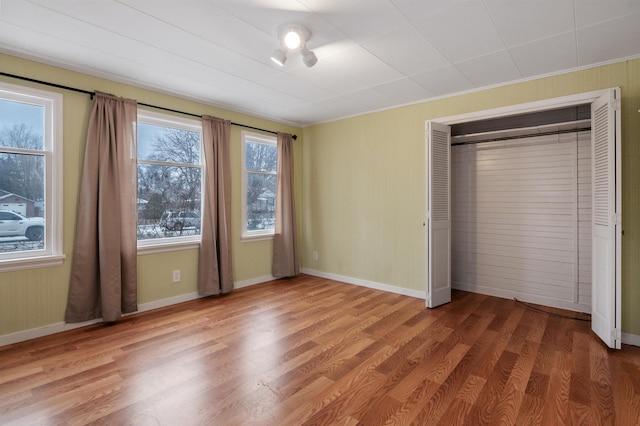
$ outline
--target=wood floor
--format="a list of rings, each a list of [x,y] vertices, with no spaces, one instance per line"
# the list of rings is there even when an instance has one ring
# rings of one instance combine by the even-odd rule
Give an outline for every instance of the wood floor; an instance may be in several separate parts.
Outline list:
[[[590,331],[590,323],[529,310],[514,301],[455,291],[452,303],[433,310],[426,309],[422,300],[304,275],[238,290],[224,297],[202,299],[128,317],[113,326],[100,324],[0,348],[0,424],[206,425],[459,425],[505,424],[526,425],[631,425],[640,424],[640,347],[626,346],[620,351],[607,350]]]

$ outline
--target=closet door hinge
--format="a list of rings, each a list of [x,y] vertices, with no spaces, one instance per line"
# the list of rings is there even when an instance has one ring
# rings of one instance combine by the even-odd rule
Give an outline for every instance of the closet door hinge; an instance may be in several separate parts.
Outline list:
[[[611,330],[611,336],[612,340],[619,341],[621,340],[621,329],[619,328],[615,328]]]
[[[611,106],[612,110],[617,111],[615,112],[620,111],[621,107],[621,100],[619,99],[611,99]]]
[[[612,213],[610,217],[610,224],[615,226],[620,224],[620,215],[619,215],[616,213]]]

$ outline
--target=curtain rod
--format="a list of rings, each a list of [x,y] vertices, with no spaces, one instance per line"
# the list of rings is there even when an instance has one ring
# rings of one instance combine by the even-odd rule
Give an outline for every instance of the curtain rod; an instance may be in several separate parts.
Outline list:
[[[3,72],[0,71],[0,75],[3,76],[13,78],[57,88],[93,96],[95,92],[49,82]],[[161,110],[190,116],[200,118],[203,116],[201,115],[168,108],[145,103],[138,102],[138,105]],[[278,132],[247,125],[239,123],[231,122],[232,125],[273,134],[277,134]],[[292,135],[293,140],[297,140],[297,135]]]
[[[466,145],[472,145],[489,142],[494,142],[505,141],[515,139],[520,139],[540,136],[559,135],[557,134],[575,133],[583,131],[590,131],[592,127],[583,127],[574,129],[560,130],[544,132],[528,134],[520,135],[507,136],[494,138],[490,138],[482,139],[474,141],[451,143],[451,146]]]

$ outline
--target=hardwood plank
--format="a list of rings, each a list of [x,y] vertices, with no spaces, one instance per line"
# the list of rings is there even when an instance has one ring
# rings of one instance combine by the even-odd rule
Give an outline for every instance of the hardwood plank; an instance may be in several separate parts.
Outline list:
[[[555,424],[640,425],[640,348],[624,345],[621,351],[608,350],[589,329],[589,323],[557,315],[576,315],[555,309],[548,313],[533,311],[514,301],[454,290],[451,303],[435,309],[425,309],[423,300],[305,275],[240,289],[224,296],[205,298],[126,317],[112,325],[97,324],[0,348],[0,424],[147,424],[294,425],[311,424],[354,425],[411,424],[474,425],[487,424],[544,425]]]
[[[542,414],[545,400],[525,393],[522,400],[516,421],[516,425],[529,426],[534,426],[543,425]]]

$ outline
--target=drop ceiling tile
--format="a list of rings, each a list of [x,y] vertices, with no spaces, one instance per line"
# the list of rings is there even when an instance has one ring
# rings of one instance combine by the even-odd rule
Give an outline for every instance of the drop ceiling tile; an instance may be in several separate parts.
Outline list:
[[[362,109],[363,105],[346,98],[346,97],[341,96],[327,99],[322,101],[316,102],[317,105],[323,106],[328,108],[333,114],[333,118],[340,117],[344,117],[356,115],[362,113]]]
[[[507,50],[493,53],[463,62],[456,65],[459,71],[476,87],[481,87],[488,86],[518,79],[522,77]]]
[[[605,1],[583,0],[574,0],[575,4],[575,13],[576,25],[578,29],[610,20],[620,18],[626,15],[640,13],[640,1],[634,0],[615,0]]]
[[[10,54],[13,51],[21,52],[24,48],[26,39],[30,36],[31,32],[24,28],[11,23],[3,22],[0,19],[0,39],[2,42],[0,46],[0,51],[6,51]]]
[[[380,32],[407,26],[409,22],[393,3],[387,0],[301,0],[308,8],[318,14],[333,26],[354,40],[359,42],[376,35],[380,34]]]
[[[523,77],[529,77],[551,73],[576,67],[578,63],[577,59],[576,40],[574,31],[554,36],[513,47],[509,50],[516,65]]]
[[[344,98],[366,107],[371,110],[376,110],[386,108],[397,103],[398,101],[382,93],[370,88],[367,88],[344,95],[343,96]]]
[[[257,109],[265,112],[259,116],[262,118],[270,119],[276,121],[283,121],[280,115],[290,109],[288,108],[274,105],[267,100],[257,99],[251,95],[235,93],[226,99],[225,100],[225,106],[230,109],[239,112],[248,112]]]
[[[300,106],[306,103],[305,101],[298,97],[290,95],[284,92],[277,91],[267,87],[247,81],[242,84],[237,85],[234,89],[233,92],[246,97],[252,97],[258,102],[269,103],[269,104],[281,107],[295,107]]]
[[[249,81],[261,81],[269,78],[277,74],[280,70],[272,66],[271,62],[268,58],[270,53],[266,54],[263,62],[259,62],[252,58],[241,55],[235,52],[210,43],[205,40],[194,38],[180,50],[166,52],[167,54],[173,56],[177,59],[181,59],[198,64],[204,65],[223,72],[228,73]]]
[[[269,78],[261,81],[261,84],[271,89],[285,93],[291,93],[301,97],[309,102],[314,102],[329,98],[336,95],[315,85],[302,80],[296,76],[288,74],[284,72],[279,72]]]
[[[503,41],[488,12],[481,0],[475,0],[462,3],[416,22],[416,26],[441,53],[453,63],[457,63],[493,52],[501,50],[505,48]]]
[[[412,79],[436,96],[442,96],[465,91],[475,88],[468,79],[453,66],[448,66],[443,68],[420,74],[412,77]]]
[[[213,43],[193,34],[190,28],[183,30],[175,26],[168,26],[162,19],[150,16],[142,12],[119,4],[115,9],[106,7],[107,3],[101,3],[104,10],[99,11],[98,16],[106,16],[110,14],[116,14],[119,19],[108,19],[104,21],[109,24],[102,24],[102,20],[96,20],[93,14],[95,10],[90,7],[81,7],[73,6],[68,10],[62,9],[67,16],[72,16],[95,27],[94,31],[86,30],[87,35],[95,31],[99,38],[106,37],[100,34],[102,29],[113,33],[112,38],[124,37],[124,43],[117,44],[121,49],[133,48],[145,50],[145,45],[150,48],[148,55],[151,61],[158,54],[157,50],[162,50],[181,58],[204,64],[225,72],[236,73],[239,77],[251,80],[257,80],[266,78],[274,71],[268,66],[270,62],[269,57],[271,51],[266,48],[263,52],[262,64],[218,43]],[[145,55],[139,51],[131,55],[137,58]],[[137,43],[130,43],[128,39]],[[59,19],[67,19],[66,16]]]
[[[331,109],[326,106],[314,103],[299,107],[294,110],[290,111],[284,116],[282,118],[294,123],[300,123],[301,126],[310,125],[333,120],[339,118]]]
[[[578,62],[580,66],[598,63],[636,55],[640,54],[640,13],[636,14],[580,29],[577,33],[578,53]]]
[[[93,48],[98,52],[124,58],[130,56],[142,61],[147,60],[153,60],[153,51],[146,46],[130,39],[60,13],[51,13],[40,7],[33,9],[33,16],[27,20],[22,14],[10,15],[9,19],[31,31],[34,37],[50,38],[67,43],[59,45],[51,44],[50,55],[64,55],[69,46],[79,45]],[[80,65],[89,66],[88,60],[80,58]],[[38,46],[33,46],[35,50],[42,51]]]
[[[267,33],[276,35],[276,30],[280,25],[288,23],[298,23],[309,27],[313,27],[312,23],[318,24],[322,25],[322,20],[316,15],[302,4],[295,0],[273,0],[274,4],[269,4],[273,1],[253,1],[235,11],[233,16]]]
[[[417,30],[412,25],[408,25],[401,28],[387,32],[381,32],[375,37],[361,42],[361,45],[382,60],[397,70],[406,75],[410,75],[429,70],[441,68],[449,64],[448,60]]]
[[[132,61],[126,58],[106,54],[92,48],[45,36],[32,34],[27,43],[30,52],[38,52],[38,56],[45,59],[50,63],[68,68],[70,64],[77,64],[72,69],[92,75],[142,87],[154,89],[162,92],[204,101],[202,86],[209,86],[208,93],[224,94],[224,90],[215,88],[209,84],[213,77],[217,81],[224,81],[229,89],[244,82],[235,77],[213,71],[204,67],[192,67],[189,73],[185,73],[179,64],[164,64],[163,73],[153,72],[159,67],[154,63],[144,63],[137,61]],[[58,53],[54,56],[47,56],[48,52],[52,52],[64,46],[63,54]],[[171,79],[171,85],[167,85],[167,78]],[[82,65],[83,61],[90,63],[90,65]]]
[[[26,41],[27,48],[31,52],[36,52],[45,62],[64,67],[69,67],[69,64],[77,64],[70,69],[125,83],[132,84],[142,87],[154,87],[154,83],[162,82],[164,77],[162,74],[153,74],[153,67],[120,57],[105,54],[92,48],[37,34],[31,34]],[[179,76],[176,85],[165,88],[164,92],[173,91],[179,85]],[[49,52],[54,52],[61,47],[65,48],[61,51],[57,51],[55,55],[50,55]],[[90,62],[91,66],[83,65],[82,61]]]
[[[19,1],[0,1],[0,23],[5,24],[12,24],[18,27],[26,29],[37,28],[34,22],[36,22],[41,19],[40,15],[41,8],[38,6],[27,2]]]
[[[165,23],[180,29],[186,33],[202,38],[225,49],[233,51],[246,56],[252,56],[263,57],[267,62],[272,51],[277,47],[278,43],[273,34],[264,32],[247,23],[216,7],[206,0],[190,0],[191,7],[182,9],[180,13],[175,13],[175,8],[166,6],[173,3],[167,3],[164,8],[160,6],[165,3],[151,2],[140,2],[136,0],[120,0],[128,5]]]
[[[433,97],[433,94],[410,78],[405,78],[387,83],[374,87],[373,89],[390,97],[397,101],[397,103],[404,104],[412,103],[428,99],[428,98]]]
[[[495,23],[507,46],[512,46],[574,30],[574,0],[547,0],[525,1],[501,0],[484,0],[492,18]]]
[[[213,4],[214,6],[232,14],[249,4],[253,0],[207,0],[207,2]],[[159,2],[152,0],[148,2],[151,3],[156,4]]]
[[[302,80],[339,95],[348,93],[368,87],[403,78],[401,74],[361,47],[356,46],[339,53],[325,57],[319,59],[317,64],[313,68],[299,67],[293,69],[289,72]]]
[[[208,67],[212,77],[215,73],[211,69],[227,74],[236,76],[246,80],[255,81],[266,78],[277,72],[267,65],[268,59],[264,59],[265,63],[260,63],[220,46],[208,42],[191,34],[180,32],[173,34],[174,42],[170,43],[163,38],[151,37],[152,42],[145,42],[143,34],[137,34],[125,28],[112,32],[82,20],[74,19],[67,15],[58,13],[48,16],[47,25],[68,31],[71,26],[75,29],[70,34],[76,33],[75,38],[64,32],[59,32],[62,36],[66,35],[68,40],[117,57],[130,57],[139,63],[151,65],[158,69],[169,69],[174,68],[173,72],[178,73],[188,74],[192,68],[203,66]],[[149,21],[159,22],[140,13],[131,11],[136,15],[144,16]],[[226,81],[226,77],[217,81]],[[79,15],[85,13],[75,11]],[[87,58],[82,61],[87,63]],[[181,66],[180,70],[174,69]]]
[[[419,20],[423,18],[441,13],[446,10],[457,6],[469,0],[448,0],[444,1],[440,0],[423,0],[419,1],[413,0],[393,0],[393,2],[406,17],[413,21]]]
[[[120,3],[112,2],[60,2],[56,4],[56,14],[62,15],[58,20],[75,20],[95,27],[99,29],[139,41],[148,38],[154,40],[155,45],[166,46],[170,48],[179,48],[185,43],[181,40],[189,34],[175,27],[167,26],[166,23],[138,11]],[[42,0],[33,0],[41,5],[46,9],[49,2]]]

